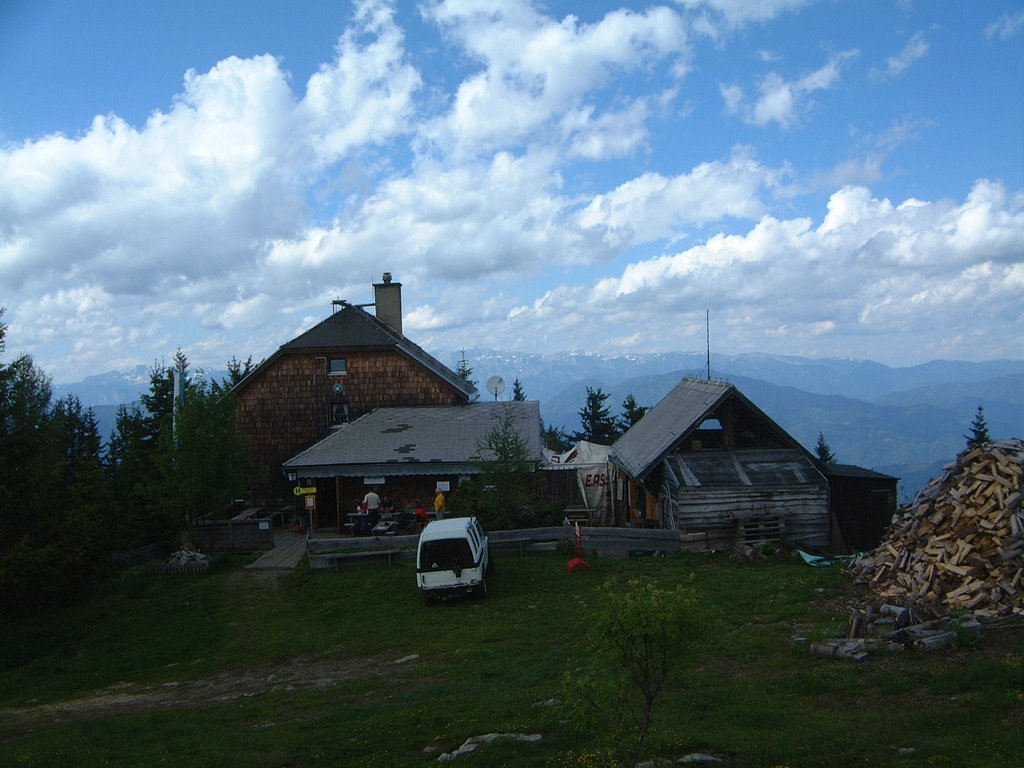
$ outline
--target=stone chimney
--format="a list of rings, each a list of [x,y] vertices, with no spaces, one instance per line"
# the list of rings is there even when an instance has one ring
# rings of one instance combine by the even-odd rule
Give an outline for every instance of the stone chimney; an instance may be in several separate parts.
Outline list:
[[[374,291],[375,313],[377,318],[401,335],[402,331],[402,310],[401,283],[393,282],[391,272],[384,272],[381,282],[373,285]]]

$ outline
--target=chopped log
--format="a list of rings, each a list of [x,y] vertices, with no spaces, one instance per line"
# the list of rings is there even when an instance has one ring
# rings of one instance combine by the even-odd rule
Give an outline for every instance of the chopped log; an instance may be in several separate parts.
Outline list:
[[[861,557],[853,568],[876,594],[895,604],[921,604],[938,613],[955,608],[968,608],[980,616],[1024,615],[1024,587],[1021,562],[1024,554],[1024,441],[1017,439],[997,441],[962,453],[922,490],[912,504],[898,511],[883,542],[876,550]]]

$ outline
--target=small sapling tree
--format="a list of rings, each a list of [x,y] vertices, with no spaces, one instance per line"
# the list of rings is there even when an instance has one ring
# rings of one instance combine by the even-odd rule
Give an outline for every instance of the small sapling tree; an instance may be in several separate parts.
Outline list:
[[[600,606],[589,619],[584,666],[566,675],[566,702],[574,723],[594,734],[606,734],[611,740],[610,751],[627,765],[636,767],[654,721],[654,706],[674,667],[680,664],[680,652],[694,635],[698,624],[693,618],[697,601],[695,589],[683,586],[667,589],[648,579],[635,578],[624,582],[616,579],[607,581],[599,591]]]

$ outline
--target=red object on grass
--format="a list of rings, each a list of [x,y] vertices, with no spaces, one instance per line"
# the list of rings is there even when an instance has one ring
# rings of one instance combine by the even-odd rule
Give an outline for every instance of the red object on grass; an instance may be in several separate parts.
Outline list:
[[[575,539],[575,557],[570,560],[567,564],[567,571],[570,573],[579,568],[588,568],[590,567],[583,557],[582,536],[582,531],[578,522],[575,525],[574,541]]]

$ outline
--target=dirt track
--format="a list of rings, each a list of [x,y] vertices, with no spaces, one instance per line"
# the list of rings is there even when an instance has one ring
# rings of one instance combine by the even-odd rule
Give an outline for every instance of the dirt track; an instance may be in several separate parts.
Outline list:
[[[318,690],[332,687],[348,680],[384,675],[392,665],[375,661],[315,659],[297,657],[277,664],[218,674],[213,677],[195,680],[175,681],[153,686],[140,686],[127,682],[115,684],[87,696],[36,706],[0,709],[0,739],[6,740],[24,732],[55,724],[164,709],[191,708],[226,702],[264,693],[297,689]]]
[[[384,658],[363,659],[299,656],[251,668],[224,672],[206,678],[167,682],[162,684],[145,686],[129,682],[119,682],[87,695],[51,703],[15,708],[0,708],[0,741],[8,740],[26,732],[53,725],[165,709],[189,709],[277,691],[328,689],[349,680],[385,676],[394,673],[396,664],[414,661],[415,656],[402,659]],[[243,571],[232,575],[232,582],[237,586],[255,581],[275,591],[279,588],[280,574]]]

